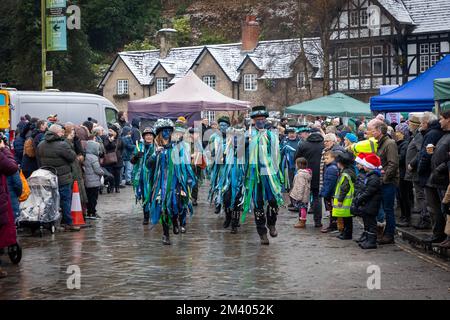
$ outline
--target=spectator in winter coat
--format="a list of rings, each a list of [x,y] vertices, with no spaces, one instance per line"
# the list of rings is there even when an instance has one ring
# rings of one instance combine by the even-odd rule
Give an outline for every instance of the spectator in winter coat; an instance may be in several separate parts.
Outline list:
[[[413,211],[420,214],[420,221],[418,225],[414,225],[415,228],[422,229],[427,229],[431,228],[431,223],[429,215],[427,211],[426,204],[424,187],[420,185],[417,170],[417,166],[413,169],[412,164],[417,162],[417,158],[423,142],[423,136],[419,129],[421,120],[418,116],[410,115],[408,122],[410,133],[412,137],[408,145],[405,160],[406,171],[405,172],[404,180],[412,182],[414,193],[414,200],[415,208]]]
[[[33,145],[35,150],[37,150],[37,148],[40,142],[42,142],[44,139],[45,133],[47,132],[48,128],[48,122],[45,120],[40,120],[36,122],[37,133],[36,131],[33,135]],[[39,164],[39,159],[37,159],[37,160]]]
[[[383,193],[382,204],[382,212],[384,212],[386,221],[386,227],[384,231],[378,230],[380,234],[383,234],[377,243],[382,244],[389,244],[394,243],[395,225],[395,214],[394,209],[396,189],[399,178],[399,171],[398,167],[399,163],[398,156],[398,149],[396,143],[387,134],[387,125],[379,120],[375,119],[369,122],[368,127],[368,137],[374,137],[378,142],[377,156],[379,156],[381,160],[381,164],[384,170],[384,173],[382,179],[382,189]],[[379,216],[378,220],[383,220]]]
[[[290,193],[291,200],[293,198],[294,205],[297,209],[299,213],[299,217],[298,222],[293,226],[296,228],[305,228],[307,217],[307,211],[309,203],[310,197],[310,191],[312,174],[310,169],[308,169],[308,164],[306,158],[298,158],[296,161],[297,172],[294,178],[293,187]]]
[[[322,189],[324,173],[325,163],[325,154],[329,151],[336,153],[337,152],[344,152],[345,149],[339,145],[338,140],[336,135],[332,133],[329,133],[324,135],[324,148],[322,152],[320,163],[320,181],[319,188]],[[334,218],[332,222],[330,219],[330,225],[333,229],[332,230],[328,228],[329,226],[323,228],[321,231],[325,233],[335,230],[334,228],[335,226],[335,221]]]
[[[82,164],[84,160],[84,152],[82,149],[80,141],[76,136],[75,132],[76,128],[74,124],[70,123],[65,123],[64,127],[65,133],[64,137],[64,141],[68,143],[73,151],[77,154],[75,161],[71,163],[71,167],[72,175],[74,179],[78,185],[83,214],[86,215],[86,205],[88,200],[84,184],[83,173],[82,168]]]
[[[293,184],[293,180],[296,172],[295,158],[295,154],[298,148],[300,139],[299,139],[295,130],[293,127],[289,127],[284,131],[287,133],[287,137],[282,141],[281,146],[281,154],[282,160],[281,169],[284,176],[285,172],[286,168],[288,172],[288,177],[285,176],[286,181],[285,182],[285,188],[289,191]],[[289,207],[294,207],[290,203]]]
[[[304,142],[300,144],[295,157],[297,159],[302,157],[306,159],[308,163],[308,167],[312,170],[311,191],[313,199],[311,206],[314,217],[315,227],[319,228],[322,227],[322,210],[319,196],[320,188],[320,168],[321,158],[322,152],[324,148],[324,139],[322,135],[318,132],[312,132],[309,136]]]
[[[123,152],[123,145],[122,140],[119,135],[119,131],[116,126],[113,125],[109,127],[108,133],[108,137],[103,137],[103,142],[105,149],[105,154],[114,152],[116,153],[117,161],[115,164],[110,164],[104,167],[114,176],[114,183],[113,187],[115,188],[115,193],[120,193],[121,175],[123,164],[122,154]]]
[[[9,224],[10,215],[14,215],[10,207],[10,199],[7,186],[6,177],[12,175],[17,172],[18,166],[14,159],[13,155],[8,149],[2,140],[0,140],[0,243],[5,236],[6,238],[6,229],[5,225]],[[0,278],[3,278],[7,276],[7,273],[0,268]]]
[[[450,159],[450,111],[445,111],[441,113],[439,122],[443,133],[443,135],[433,148],[428,148],[427,151],[428,155],[431,156],[430,164],[431,174],[426,185],[425,190],[427,205],[430,210],[430,214],[432,219],[433,225],[432,224],[433,235],[427,240],[432,243],[439,243],[444,242],[447,238],[445,233],[446,215],[448,212],[448,205],[442,205],[443,199],[449,184],[449,180],[447,163]]]
[[[22,133],[24,129],[27,124],[26,120],[19,122],[15,133],[15,137],[13,145],[14,151],[14,156],[16,161],[18,165],[22,166],[22,161],[24,150],[24,146],[25,140],[23,136],[22,138]],[[23,116],[21,119],[25,119]]]
[[[22,193],[22,182],[20,176],[20,170],[18,170],[12,175],[7,177],[7,181],[8,189],[9,194],[14,215],[14,216],[16,220],[19,216],[19,199]]]
[[[450,205],[450,184],[449,184],[445,193],[443,201],[442,200],[443,205],[447,206],[447,214],[446,221],[445,234],[447,235],[447,239],[443,242],[439,244],[439,246],[445,249],[449,249],[450,247],[450,210],[448,210],[448,206]],[[447,162],[447,168],[449,177],[450,179],[450,161]]]
[[[362,249],[373,249],[377,248],[377,223],[376,219],[382,199],[381,166],[381,159],[374,154],[369,154],[362,161],[362,165],[366,171],[363,188],[359,189],[357,196],[355,197],[353,206],[357,208],[357,211],[362,214],[364,225],[364,231],[359,240],[357,241]]]
[[[53,167],[56,169],[58,180],[60,199],[60,204],[63,215],[63,223],[65,224],[65,228],[70,231],[79,231],[80,228],[73,225],[71,214],[72,188],[73,183],[72,164],[76,159],[76,154],[72,149],[68,143],[64,141],[64,136],[65,132],[59,124],[53,124],[45,135],[45,139],[38,146],[38,153],[41,165]]]
[[[408,126],[406,123],[402,123],[396,126],[395,138],[397,145],[399,156],[399,186],[397,190],[397,197],[400,204],[401,212],[400,220],[397,224],[397,226],[402,227],[409,227],[410,223],[411,213],[411,205],[413,202],[413,186],[411,181],[405,180],[406,168],[406,156],[408,147],[410,140],[410,134]]]
[[[132,155],[135,148],[136,143],[133,143],[132,136],[132,129],[126,125],[122,130],[122,135],[123,151],[122,155],[123,163],[123,168],[122,177],[125,181],[125,185],[132,185],[131,181],[132,175],[133,166],[130,161]]]
[[[100,144],[92,140],[87,142],[86,147],[86,157],[84,162],[85,182],[86,191],[88,200],[87,207],[87,219],[91,219],[95,220],[101,217],[96,212],[97,199],[98,200],[99,189],[101,185],[101,177],[105,175],[111,175],[107,171],[102,169],[99,162],[99,156]]]
[[[129,125],[127,122],[123,111],[120,111],[118,114],[118,122],[121,127],[122,128],[126,126],[130,126]]]
[[[142,136],[141,137],[140,127],[140,123],[139,119],[136,118],[132,120],[131,138],[134,145],[141,140]]]
[[[348,152],[339,152],[336,157],[336,161],[339,169],[340,169],[340,176],[337,183],[334,195],[332,216],[334,217],[343,219],[344,227],[338,238],[342,240],[348,240],[352,239],[353,227],[353,221],[350,209],[354,195],[354,185],[356,181],[356,176],[354,168],[354,158],[352,153]]]
[[[419,181],[422,186],[425,186],[429,177],[431,173],[431,159],[432,155],[427,153],[426,149],[429,144],[436,146],[437,142],[439,141],[443,134],[439,121],[436,115],[431,112],[425,112],[421,122],[421,126],[420,129],[423,136],[423,140],[422,145],[417,158],[415,162],[411,163],[412,168],[416,168],[419,175]]]
[[[321,232],[325,233],[333,231],[337,229],[337,223],[336,218],[332,216],[332,204],[334,193],[339,176],[339,170],[335,161],[336,156],[335,153],[330,150],[324,154],[324,160],[325,166],[323,174],[323,183],[320,192],[319,196],[324,199],[325,209],[330,212],[330,221],[328,227],[322,229]]]
[[[22,168],[25,178],[27,178],[38,168],[35,149],[33,143],[33,138],[37,135],[36,126],[36,122],[28,122],[21,133],[21,137],[24,141],[24,146],[22,160],[21,164]]]

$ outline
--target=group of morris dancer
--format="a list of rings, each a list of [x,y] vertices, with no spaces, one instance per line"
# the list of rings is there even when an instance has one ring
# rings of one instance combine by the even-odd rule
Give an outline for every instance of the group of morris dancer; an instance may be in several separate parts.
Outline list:
[[[253,124],[248,131],[232,127],[229,117],[224,116],[218,119],[219,129],[210,136],[208,148],[204,148],[197,140],[203,137],[193,127],[189,130],[179,129],[170,119],[159,119],[152,128],[146,128],[142,134],[142,141],[137,144],[131,160],[134,165],[133,176],[133,183],[136,199],[141,203],[144,215],[143,225],[161,223],[163,231],[162,244],[171,245],[169,228],[172,226],[173,234],[186,233],[186,219],[193,214],[193,206],[197,205],[197,191],[203,171],[210,179],[210,189],[208,198],[214,206],[217,215],[222,209],[225,214],[224,228],[231,228],[231,233],[236,234],[241,222],[245,221],[246,214],[253,210],[258,234],[262,245],[269,245],[268,230],[271,237],[277,237],[276,223],[279,207],[284,204],[282,196],[284,176],[280,170],[279,139],[278,134],[267,128],[268,112],[264,106],[253,107],[250,115]],[[198,155],[200,155],[200,163],[207,162],[205,170],[199,170]]]

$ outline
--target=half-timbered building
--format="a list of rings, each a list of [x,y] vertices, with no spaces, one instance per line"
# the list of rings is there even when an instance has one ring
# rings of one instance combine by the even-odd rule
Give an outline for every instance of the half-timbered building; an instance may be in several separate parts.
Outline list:
[[[450,52],[450,0],[347,0],[332,25],[330,66],[331,90],[344,92],[367,102],[370,96],[378,94],[381,85],[400,85],[412,79],[432,66],[444,56]]]

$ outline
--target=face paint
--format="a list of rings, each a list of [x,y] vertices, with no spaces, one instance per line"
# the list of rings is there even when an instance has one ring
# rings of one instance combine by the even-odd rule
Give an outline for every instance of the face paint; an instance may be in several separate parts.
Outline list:
[[[259,119],[261,120],[256,120],[255,125],[256,128],[259,129],[264,129],[266,122],[264,119]]]
[[[172,130],[170,129],[163,129],[162,132],[162,136],[164,140],[169,140],[170,136],[171,136]]]
[[[226,132],[229,127],[228,123],[222,122],[220,122],[219,126],[220,130],[222,133],[226,133]]]

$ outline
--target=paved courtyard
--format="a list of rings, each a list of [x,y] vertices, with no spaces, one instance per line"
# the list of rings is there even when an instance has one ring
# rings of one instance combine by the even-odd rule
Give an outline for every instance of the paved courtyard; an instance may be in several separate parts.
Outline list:
[[[59,232],[54,235],[47,233],[42,237],[30,235],[28,231],[21,232],[20,238],[24,253],[22,261],[18,266],[12,265],[6,256],[2,256],[3,265],[10,275],[0,281],[0,299],[450,299],[450,266],[448,262],[423,254],[400,242],[371,251],[362,251],[354,241],[343,241],[336,239],[335,234],[322,234],[310,224],[303,230],[294,229],[295,214],[282,208],[278,220],[279,237],[270,239],[270,246],[260,246],[252,216],[248,216],[237,236],[222,228],[223,216],[214,214],[206,199],[207,189],[202,187],[200,203],[189,225],[187,234],[171,235],[173,246],[162,246],[161,241],[161,226],[143,226],[140,210],[135,204],[131,189],[127,187],[121,193],[99,196],[99,214],[103,217],[78,233]],[[79,266],[81,273],[80,290],[67,288],[68,267],[72,265]],[[367,273],[367,268],[373,265],[378,266],[381,273],[381,288],[372,290],[367,289],[367,280],[372,274]],[[355,222],[355,236],[360,234],[360,224]]]

